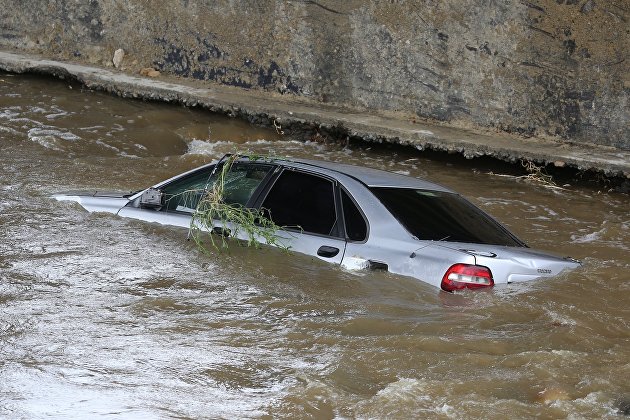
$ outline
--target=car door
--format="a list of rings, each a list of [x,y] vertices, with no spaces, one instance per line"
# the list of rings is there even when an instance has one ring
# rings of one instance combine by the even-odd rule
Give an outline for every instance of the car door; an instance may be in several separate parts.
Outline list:
[[[214,171],[214,166],[209,166],[175,179],[154,190],[150,189],[148,193],[154,191],[159,197],[155,203],[145,204],[140,200],[136,203],[131,203],[120,211],[119,215],[168,225],[179,226],[188,228],[191,222],[191,218],[203,196],[216,180],[217,175]],[[253,196],[270,177],[275,165],[249,162],[243,163],[237,162],[231,166],[224,179],[224,200],[228,203],[246,206]]]
[[[309,172],[286,167],[279,175],[266,195],[261,201],[261,208],[266,216],[283,229],[277,233],[284,240],[280,241],[292,251],[314,256],[326,261],[341,264],[345,250],[346,242],[342,233],[342,223],[336,196],[336,182],[332,179]]]
[[[214,164],[180,176],[145,191],[140,198],[131,202],[117,213],[123,217],[128,217],[161,224],[185,227],[189,227],[193,213],[202,191],[209,182],[214,169]]]

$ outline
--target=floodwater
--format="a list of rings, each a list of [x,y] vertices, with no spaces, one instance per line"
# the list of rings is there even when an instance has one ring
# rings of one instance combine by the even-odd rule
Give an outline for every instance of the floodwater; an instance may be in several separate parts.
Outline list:
[[[559,189],[515,179],[510,168],[479,161],[433,158],[410,149],[301,142],[243,122],[179,106],[124,100],[54,79],[0,74],[0,417],[7,418],[435,418],[616,418],[630,413],[630,201],[628,195],[609,193],[603,187],[571,184]],[[340,161],[426,177],[459,191],[506,224],[531,246],[584,260],[583,268],[555,279],[498,287],[490,292],[444,293],[412,279],[380,272],[349,272],[313,259],[273,249],[230,248],[228,252],[205,255],[186,239],[187,231],[85,211],[75,204],[50,200],[51,193],[75,189],[136,190],[236,150]]]

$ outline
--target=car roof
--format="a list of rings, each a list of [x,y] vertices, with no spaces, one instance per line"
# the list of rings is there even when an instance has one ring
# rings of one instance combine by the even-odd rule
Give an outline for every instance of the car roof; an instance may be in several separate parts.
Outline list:
[[[345,164],[326,161],[303,159],[284,159],[277,162],[286,166],[293,166],[297,167],[303,165],[311,167],[321,168],[343,174],[355,179],[370,187],[379,187],[408,188],[449,192],[454,192],[436,183],[425,180],[382,170]]]

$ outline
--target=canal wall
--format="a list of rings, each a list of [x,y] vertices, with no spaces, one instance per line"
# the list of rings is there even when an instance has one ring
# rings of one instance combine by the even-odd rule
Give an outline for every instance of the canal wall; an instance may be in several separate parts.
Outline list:
[[[183,0],[156,2],[145,0],[22,0],[17,8],[13,0],[0,0],[0,49],[11,52],[36,53],[52,59],[67,60],[88,65],[113,67],[113,57],[118,48],[117,71],[136,75],[141,69],[153,68],[163,74],[263,92],[270,97],[287,96],[355,110],[393,112],[412,120],[431,121],[458,128],[492,130],[574,144],[595,144],[630,151],[630,59],[630,11],[627,0],[527,0],[514,1],[448,0],[389,1],[371,0],[318,1],[300,0],[227,0],[219,1]]]

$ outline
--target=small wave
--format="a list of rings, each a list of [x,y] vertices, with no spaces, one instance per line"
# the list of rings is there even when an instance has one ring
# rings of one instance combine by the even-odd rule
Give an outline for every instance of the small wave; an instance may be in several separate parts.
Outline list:
[[[545,216],[542,215],[539,215],[539,216],[528,218],[526,219],[529,220],[533,220],[548,221],[553,220],[549,217]],[[540,226],[547,227],[544,225],[538,225]]]
[[[125,158],[137,159],[141,158],[139,156],[131,154],[129,154],[125,152],[120,152],[118,155]]]
[[[529,206],[527,202],[522,200],[510,199],[487,197],[482,196],[477,199],[485,206],[495,206],[518,207],[522,207]]]
[[[53,105],[49,110],[43,107],[37,106],[29,106],[26,111],[31,114],[40,114],[45,115],[46,119],[51,120],[73,114],[58,107]]]
[[[313,149],[311,156],[325,158],[326,155],[320,153],[327,151],[326,146],[320,143],[308,141],[304,142],[296,140],[274,141],[263,139],[247,141],[242,143],[238,143],[220,140],[211,142],[197,139],[193,139],[188,145],[188,150],[186,154],[195,155],[207,155],[216,156],[231,153],[238,149],[242,150],[251,148],[262,149],[264,153],[266,147],[273,147],[273,150],[269,150],[270,154],[277,155],[290,156],[292,152],[303,153],[305,148],[309,148]]]
[[[99,125],[94,125],[96,126],[84,127],[80,127],[79,130],[88,132],[92,133],[96,133],[100,130],[106,129],[105,128],[105,126]]]
[[[82,138],[70,132],[58,131],[60,130],[49,128],[31,128],[28,132],[29,138],[36,137],[53,137],[68,141],[77,141]]]
[[[38,121],[34,120],[24,117],[18,117],[16,118],[12,118],[11,117],[10,122],[15,123],[19,123],[24,127],[28,126],[49,127]]]
[[[7,119],[13,121],[13,119],[19,116],[21,114],[17,111],[21,110],[20,107],[8,107],[10,108],[6,108],[1,111],[0,112],[0,118],[3,119]]]
[[[29,136],[29,139],[34,142],[39,144],[45,148],[57,151],[61,151],[64,150],[60,147],[56,145],[57,139],[53,136]]]
[[[121,124],[115,123],[110,128],[110,129],[105,135],[109,137],[115,137],[119,135],[118,133],[125,131],[125,129]]]
[[[435,394],[431,389],[435,387],[426,381],[417,379],[405,378],[401,378],[396,381],[389,384],[384,388],[379,391],[369,400],[364,403],[360,404],[359,411],[369,413],[368,417],[399,417],[404,414],[408,415],[410,411],[420,414],[427,415],[437,414],[449,417],[454,415],[454,408],[450,405],[446,403],[445,398],[436,398]]]
[[[119,150],[117,147],[110,145],[106,143],[101,140],[97,140],[95,143],[105,148],[110,149],[117,152],[120,152],[120,148]]]
[[[0,132],[3,132],[18,136],[22,136],[25,134],[12,128],[3,126],[0,126]]]
[[[577,322],[573,319],[565,315],[560,314],[549,309],[545,309],[545,311],[553,323],[553,324],[561,326],[576,326]]]
[[[57,151],[63,151],[64,147],[61,142],[67,141],[74,142],[81,140],[81,137],[69,132],[64,132],[44,126],[45,127],[38,127],[29,129],[27,133],[28,139],[46,148]]]
[[[28,107],[28,112],[38,114],[43,114],[47,112],[48,111],[44,108],[35,106],[30,106],[32,107]]]
[[[603,233],[605,233],[606,229],[607,228],[602,228],[601,230],[583,235],[584,236],[572,235],[571,234],[571,239],[573,243],[588,243],[597,241],[601,239]]]
[[[614,416],[620,414],[619,410],[614,406],[612,401],[602,392],[596,392],[588,393],[585,397],[576,399],[566,398],[560,398],[556,400],[550,401],[549,406],[558,409],[568,412],[573,412],[578,411],[587,414],[584,418],[600,418]]]
[[[197,139],[193,139],[188,145],[188,150],[186,154],[195,155],[215,155],[216,153],[215,149],[227,146],[233,149],[236,145],[236,143],[227,141],[221,141],[209,142]]]

